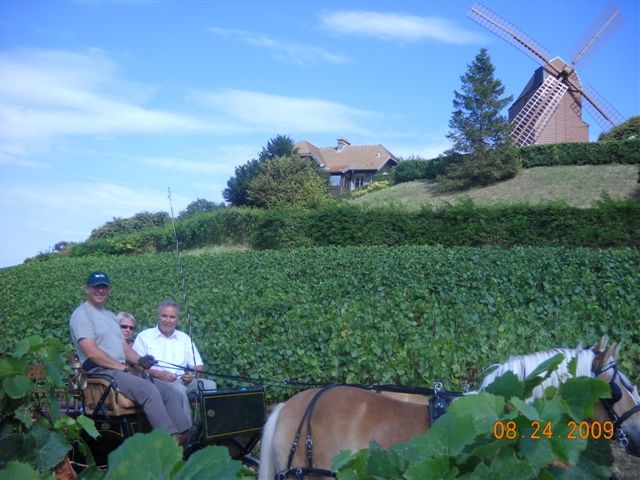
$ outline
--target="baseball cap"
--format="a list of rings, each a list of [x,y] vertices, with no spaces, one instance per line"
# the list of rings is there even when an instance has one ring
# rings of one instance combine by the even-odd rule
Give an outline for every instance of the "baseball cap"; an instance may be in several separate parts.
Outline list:
[[[94,287],[99,285],[103,285],[110,286],[110,280],[108,276],[105,272],[100,271],[96,271],[91,273],[88,277],[87,282],[87,286]]]

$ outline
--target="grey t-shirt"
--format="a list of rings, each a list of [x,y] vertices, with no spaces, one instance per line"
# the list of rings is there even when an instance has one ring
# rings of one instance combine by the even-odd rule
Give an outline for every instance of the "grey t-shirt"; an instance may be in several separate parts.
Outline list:
[[[97,345],[101,349],[114,359],[123,363],[125,362],[125,354],[123,346],[124,338],[115,314],[109,310],[96,308],[88,302],[83,302],[73,313],[69,321],[71,338],[75,349],[81,363],[88,359],[87,357],[79,347],[78,341],[85,338],[90,338],[94,339]]]

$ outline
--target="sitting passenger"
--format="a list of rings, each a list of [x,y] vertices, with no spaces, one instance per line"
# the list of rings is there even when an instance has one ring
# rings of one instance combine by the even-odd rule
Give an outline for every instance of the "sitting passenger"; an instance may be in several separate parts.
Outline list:
[[[180,308],[174,300],[163,300],[159,305],[157,312],[157,325],[139,333],[133,345],[133,349],[140,355],[152,355],[159,363],[149,370],[149,374],[155,379],[161,380],[182,394],[184,411],[190,416],[191,410],[188,394],[197,390],[200,383],[204,390],[213,390],[217,388],[216,382],[199,377],[204,370],[204,366],[200,355],[190,336],[182,331],[176,329],[180,319]]]
[[[191,417],[184,414],[181,396],[162,382],[153,383],[130,370],[126,362],[132,365],[139,365],[146,370],[154,363],[154,359],[137,354],[125,340],[115,314],[105,308],[110,289],[110,280],[106,273],[98,271],[90,274],[87,280],[85,288],[87,300],[75,309],[69,321],[71,338],[80,361],[88,376],[105,374],[114,379],[123,394],[141,406],[152,428],[160,428],[175,436],[179,444],[184,444],[188,438],[192,422]]]
[[[134,341],[134,331],[136,326],[136,322],[135,318],[131,313],[125,312],[119,312],[116,317],[120,325],[125,340],[128,344],[133,345]]]

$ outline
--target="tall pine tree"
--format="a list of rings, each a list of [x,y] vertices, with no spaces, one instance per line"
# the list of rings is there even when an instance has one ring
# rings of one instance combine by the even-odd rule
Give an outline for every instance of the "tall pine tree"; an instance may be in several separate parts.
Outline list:
[[[512,100],[512,96],[501,98],[504,94],[505,88],[500,80],[494,77],[494,68],[486,49],[482,48],[467,71],[461,78],[461,92],[454,91],[453,112],[449,124],[450,130],[446,137],[452,141],[452,149],[446,153],[457,160],[452,162],[441,180],[444,188],[457,189],[487,185],[516,175],[519,167],[518,150],[510,144],[510,124],[500,113]]]

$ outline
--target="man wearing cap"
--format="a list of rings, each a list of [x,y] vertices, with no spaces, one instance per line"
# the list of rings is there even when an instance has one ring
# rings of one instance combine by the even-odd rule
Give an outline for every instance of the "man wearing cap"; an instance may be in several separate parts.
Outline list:
[[[175,436],[178,443],[183,444],[187,439],[191,425],[191,419],[186,416],[182,408],[182,398],[178,393],[162,382],[153,383],[149,380],[131,373],[126,362],[148,369],[155,363],[152,357],[138,355],[125,340],[115,314],[105,308],[110,289],[110,279],[105,272],[97,271],[90,274],[86,283],[85,290],[87,301],[78,306],[70,318],[70,326],[71,338],[78,356],[89,376],[99,374],[112,376],[121,392],[141,406],[152,428],[160,428]]]

